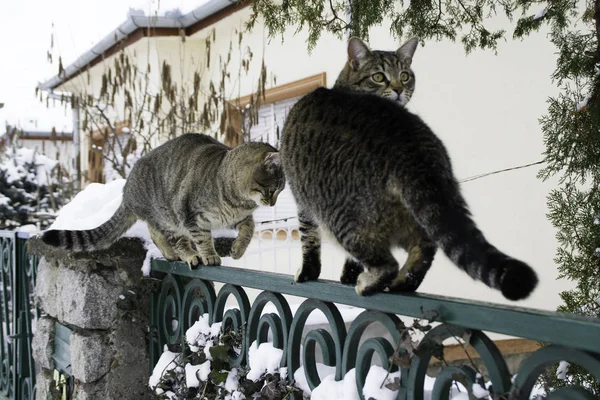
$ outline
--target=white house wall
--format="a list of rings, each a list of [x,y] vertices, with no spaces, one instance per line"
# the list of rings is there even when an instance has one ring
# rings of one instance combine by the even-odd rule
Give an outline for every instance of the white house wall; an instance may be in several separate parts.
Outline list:
[[[461,45],[445,42],[440,43],[428,42],[417,50],[413,63],[417,81],[416,92],[408,107],[420,115],[444,141],[452,158],[456,175],[461,179],[501,169],[519,166],[541,160],[544,147],[538,120],[546,111],[546,99],[557,91],[549,79],[555,64],[555,50],[542,31],[532,35],[524,41],[508,41],[499,45],[497,57],[492,51],[476,51],[466,57]],[[557,272],[553,259],[557,245],[554,229],[547,220],[546,196],[556,185],[556,180],[544,182],[536,178],[539,166],[493,175],[462,184],[463,192],[479,226],[492,243],[502,250],[531,264],[540,276],[540,286],[523,305],[554,310],[560,303],[558,292],[569,287],[568,282],[556,280]],[[282,44],[280,38],[267,39],[264,30],[259,26],[253,32],[244,34],[244,42],[254,51],[256,62],[263,53],[268,71],[276,75],[277,86],[326,71],[328,87],[333,84],[346,59],[345,42],[325,33],[310,55],[306,49],[306,33],[287,34]],[[420,291],[497,302],[505,302],[500,294],[472,280],[450,263],[444,255],[439,253]],[[215,27],[218,40],[213,49],[226,55],[232,33],[249,16],[249,10],[245,9],[217,23]],[[300,265],[299,251],[291,257],[285,251],[279,256],[261,256],[260,269],[286,272]],[[386,26],[372,31],[369,41],[374,49],[396,49],[400,43],[390,35]],[[324,256],[325,261],[323,276],[337,279],[343,259],[342,253],[332,251]],[[255,62],[249,75],[237,84],[236,89],[242,97],[254,91],[261,65]],[[259,265],[257,254],[250,262],[238,261],[236,265]],[[212,27],[195,35],[203,38]]]

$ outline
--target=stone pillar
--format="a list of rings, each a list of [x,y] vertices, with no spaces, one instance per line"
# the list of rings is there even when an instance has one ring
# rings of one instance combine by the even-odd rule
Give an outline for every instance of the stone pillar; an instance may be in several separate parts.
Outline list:
[[[51,399],[53,372],[55,368],[54,353],[54,335],[57,322],[71,329],[70,348],[71,372],[74,379],[73,400],[133,399],[137,400],[149,398],[148,381],[149,376],[148,331],[150,304],[150,294],[156,284],[153,280],[143,278],[141,268],[146,252],[138,239],[122,239],[108,250],[91,253],[81,253],[75,254],[45,246],[38,237],[29,240],[29,253],[41,256],[38,267],[35,294],[43,315],[38,321],[33,340],[33,357],[41,368],[36,378],[37,400]]]

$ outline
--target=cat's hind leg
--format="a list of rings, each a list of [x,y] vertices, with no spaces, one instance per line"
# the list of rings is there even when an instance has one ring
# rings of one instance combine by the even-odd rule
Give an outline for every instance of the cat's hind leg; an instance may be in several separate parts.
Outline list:
[[[390,287],[390,291],[408,292],[412,292],[416,291],[422,282],[431,265],[435,255],[437,247],[434,243],[427,238],[423,237],[419,242],[411,245],[408,249],[408,258],[394,280]]]
[[[299,211],[298,216],[299,220],[302,249],[302,266],[297,272],[295,278],[295,282],[303,282],[311,280],[315,280],[319,277],[321,270],[320,249],[321,251],[321,239],[318,225],[316,223],[312,217],[306,211]]]
[[[382,246],[375,246],[368,249],[368,243],[363,243],[353,246],[344,246],[364,267],[364,271],[359,274],[356,283],[355,291],[360,295],[367,295],[372,294],[377,291],[382,290],[389,286],[396,277],[398,273],[399,264],[393,256],[389,248]]]
[[[391,252],[390,246],[388,240],[375,240],[359,230],[354,229],[346,224],[341,224],[342,228],[336,235],[336,238],[346,251],[362,265],[364,269],[357,277],[355,289],[359,295],[368,295],[385,288],[389,286],[398,274],[399,265]]]
[[[345,262],[340,279],[341,284],[347,284],[356,285],[358,277],[364,270],[363,265],[358,261],[350,257],[348,257]]]
[[[165,236],[156,228],[152,224],[148,223],[148,227],[150,234],[151,238],[162,254],[167,260],[173,261],[179,258],[175,251]]]

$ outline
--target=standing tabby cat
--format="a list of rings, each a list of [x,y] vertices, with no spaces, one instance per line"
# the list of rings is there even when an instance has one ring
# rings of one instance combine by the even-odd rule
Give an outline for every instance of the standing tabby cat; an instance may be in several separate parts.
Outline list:
[[[450,160],[444,145],[420,118],[403,107],[414,87],[414,77],[409,68],[416,43],[402,46],[395,54],[372,51],[357,38],[349,40],[348,50],[349,60],[333,89],[320,88],[302,98],[290,111],[282,133],[281,155],[285,174],[298,205],[303,256],[303,262],[295,277],[298,282],[317,279],[321,270],[319,226],[329,232],[354,259],[346,262],[341,279],[342,283],[356,283],[356,293],[363,295],[388,287],[392,290],[416,291],[431,265],[438,245],[453,262],[473,278],[501,291],[506,298],[516,300],[527,297],[537,285],[537,275],[527,264],[506,255],[488,243],[473,221],[452,171]],[[390,250],[397,245],[408,251],[408,258],[401,270]]]
[[[231,254],[235,260],[243,255],[254,233],[254,223],[252,212],[260,205],[274,205],[285,183],[279,155],[275,148],[265,143],[244,143],[232,149],[204,134],[186,134],[166,142],[140,159],[134,166],[124,187],[122,204],[110,220],[95,229],[79,231],[51,230],[44,233],[41,239],[47,244],[77,251],[97,250],[110,246],[139,219],[147,222],[153,240],[168,260],[182,259],[191,267],[200,263],[207,265],[220,265],[221,261],[215,250],[210,228],[236,228],[239,233],[233,244]]]

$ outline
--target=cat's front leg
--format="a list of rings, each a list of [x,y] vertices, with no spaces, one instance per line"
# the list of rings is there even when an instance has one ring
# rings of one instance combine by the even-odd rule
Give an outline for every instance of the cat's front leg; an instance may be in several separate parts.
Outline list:
[[[221,259],[217,253],[215,249],[213,239],[210,230],[199,230],[193,234],[193,240],[198,252],[202,264],[206,265],[210,265],[217,266],[221,265]]]
[[[243,255],[247,249],[249,245],[254,234],[255,225],[252,214],[247,217],[238,223],[234,227],[238,232],[237,238],[234,241],[232,245],[231,256],[234,259],[240,259]]]
[[[188,224],[188,228],[194,244],[196,248],[202,264],[207,265],[212,265],[217,266],[221,265],[221,259],[215,249],[210,227],[205,221],[205,218],[200,214],[196,216],[196,222]]]
[[[295,282],[303,282],[311,280],[315,280],[319,277],[321,270],[320,250],[321,248],[321,239],[318,225],[315,223],[313,218],[306,212],[300,211],[299,214],[299,228],[301,236],[302,252],[302,266],[297,272],[295,278]]]

